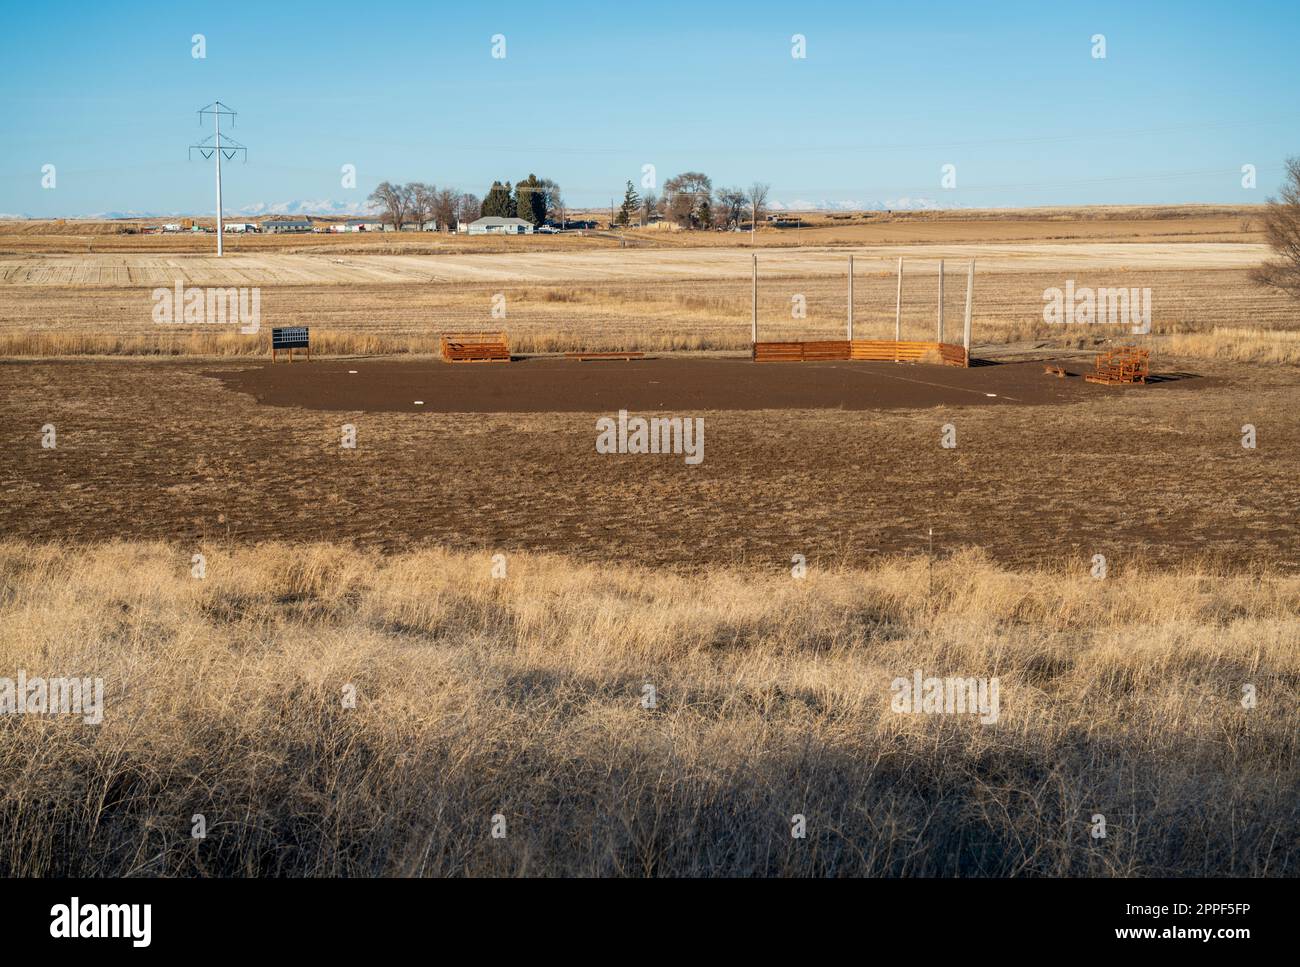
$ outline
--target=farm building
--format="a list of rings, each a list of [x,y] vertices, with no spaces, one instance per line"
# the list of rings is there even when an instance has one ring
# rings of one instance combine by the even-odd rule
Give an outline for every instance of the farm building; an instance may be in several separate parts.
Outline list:
[[[344,224],[344,227],[338,230],[357,232],[376,232],[385,230],[386,226],[378,217],[349,218]]]
[[[223,232],[234,233],[239,233],[256,232],[259,230],[256,223],[246,222],[234,222],[230,223],[224,223],[223,228]]]
[[[269,233],[311,232],[313,223],[307,219],[276,219],[262,223],[261,231]]]
[[[511,218],[495,216],[484,216],[463,226],[463,230],[472,235],[479,234],[532,234],[534,230],[533,224],[527,220],[515,217]]]

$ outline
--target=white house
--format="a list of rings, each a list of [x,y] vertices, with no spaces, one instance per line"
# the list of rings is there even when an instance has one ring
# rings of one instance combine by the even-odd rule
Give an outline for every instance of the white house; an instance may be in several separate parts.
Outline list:
[[[261,231],[268,233],[281,233],[310,232],[313,226],[309,219],[276,219],[261,223]]]
[[[238,222],[232,223],[223,223],[223,232],[238,233],[255,232],[259,229],[255,223]]]
[[[486,216],[469,223],[466,227],[462,222],[463,230],[472,235],[481,234],[532,234],[534,230],[533,224],[529,221],[515,217]]]

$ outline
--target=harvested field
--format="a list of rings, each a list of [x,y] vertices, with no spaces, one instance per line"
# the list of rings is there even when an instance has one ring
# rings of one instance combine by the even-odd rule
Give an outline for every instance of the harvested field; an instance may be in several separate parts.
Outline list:
[[[222,258],[201,254],[167,257],[140,255],[47,255],[0,258],[0,285],[117,286],[169,286],[179,281],[189,285],[220,286],[275,285],[359,285],[393,283],[489,283],[539,285],[573,282],[669,282],[681,280],[749,279],[750,249],[708,247],[697,249],[561,252],[482,253],[426,255],[229,254]],[[848,249],[803,248],[762,253],[760,272],[773,278],[843,274],[848,253],[861,260],[860,271],[892,271],[896,256],[925,260],[947,259],[958,263],[976,257],[983,272],[1123,269],[1134,273],[1181,267],[1186,270],[1249,269],[1266,257],[1267,247],[1257,244],[1038,243],[997,245],[919,245],[908,248],[856,246]]]
[[[317,348],[326,353],[435,352],[440,331],[507,328],[513,348],[525,352],[580,350],[735,350],[749,347],[750,257],[745,250],[548,254],[328,258],[306,255],[153,258],[145,255],[0,260],[0,355],[157,353],[241,355],[266,352],[267,335],[242,336],[236,326],[161,324],[153,321],[153,289],[184,285],[260,287],[260,326],[310,325]],[[1052,326],[1043,322],[1043,292],[1072,280],[1079,286],[1151,289],[1151,327],[1155,336],[1218,332],[1212,345],[1193,340],[1178,348],[1186,356],[1228,351],[1234,359],[1300,363],[1297,307],[1282,295],[1250,284],[1246,268],[1261,256],[1257,246],[1056,245],[976,250],[959,246],[917,247],[908,253],[904,279],[903,338],[934,338],[937,259],[949,259],[944,313],[952,330],[959,326],[964,304],[964,256],[978,253],[975,292],[975,343],[981,346],[1032,339],[1075,348],[1123,333],[1115,326]],[[838,338],[843,331],[846,307],[844,252],[765,253],[760,264],[759,314],[763,339]],[[893,338],[896,249],[887,256],[855,249],[855,332],[862,338]],[[805,318],[791,318],[794,297],[802,297]]]

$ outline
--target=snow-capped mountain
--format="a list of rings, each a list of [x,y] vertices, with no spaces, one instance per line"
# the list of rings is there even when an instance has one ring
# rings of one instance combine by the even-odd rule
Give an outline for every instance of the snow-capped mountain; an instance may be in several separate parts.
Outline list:
[[[356,201],[342,202],[331,199],[298,200],[270,203],[261,202],[239,208],[237,213],[248,216],[287,215],[363,215],[371,213],[372,209],[366,201]]]
[[[849,200],[819,200],[793,199],[787,202],[773,201],[768,204],[768,208],[773,211],[894,211],[917,210],[938,210],[962,207],[955,204],[945,204],[934,199],[921,197],[913,198],[904,197],[896,199],[879,201]]]

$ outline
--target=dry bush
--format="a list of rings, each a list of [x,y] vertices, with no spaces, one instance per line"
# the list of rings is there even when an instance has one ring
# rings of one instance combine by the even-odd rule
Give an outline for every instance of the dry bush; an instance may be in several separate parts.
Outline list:
[[[207,578],[190,578],[190,548],[125,543],[81,549],[0,544],[0,669],[106,679],[105,722],[94,727],[72,716],[0,716],[0,875],[1123,875],[1296,875],[1300,811],[1300,653],[1295,646],[1300,577],[1264,574],[1114,573],[1107,579],[996,569],[976,551],[937,561],[897,560],[870,571],[816,571],[800,582],[783,573],[618,570],[512,553],[507,579],[492,580],[488,557],[432,550],[386,558],[337,546],[206,547]],[[929,674],[1000,677],[1001,720],[985,727],[962,715],[902,715],[890,711],[889,682],[918,668]],[[191,839],[191,816],[206,816],[208,838]],[[807,816],[807,839],[791,838],[791,816]],[[1106,816],[1107,839],[1088,835],[1093,814]],[[507,838],[490,837],[491,816],[506,816]],[[1258,708],[1241,707],[1242,685],[1256,686]],[[641,707],[644,684],[657,687],[657,708]],[[354,710],[340,701],[346,684],[358,688]]]

